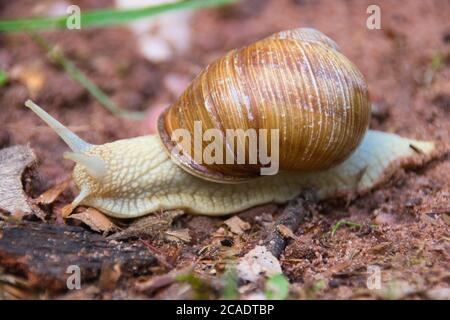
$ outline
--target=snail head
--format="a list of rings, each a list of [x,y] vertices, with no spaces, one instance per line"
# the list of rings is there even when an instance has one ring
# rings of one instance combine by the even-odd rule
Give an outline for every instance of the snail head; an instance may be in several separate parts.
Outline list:
[[[83,140],[29,99],[24,104],[29,108],[53,129],[65,142],[72,151],[64,153],[63,157],[76,163],[73,173],[74,182],[81,191],[72,203],[72,209],[81,204],[99,206],[105,211],[120,216],[121,208],[137,205],[139,199],[144,199],[150,192],[147,182],[151,182],[155,177],[155,171],[161,163],[167,160],[167,156],[163,154],[159,156],[155,147],[159,143],[154,136],[148,136],[116,141],[100,145],[93,145]]]

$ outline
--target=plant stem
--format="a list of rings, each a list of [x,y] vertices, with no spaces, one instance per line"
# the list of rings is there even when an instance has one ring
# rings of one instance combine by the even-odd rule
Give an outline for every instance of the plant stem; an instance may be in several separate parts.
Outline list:
[[[64,69],[71,78],[82,86],[92,95],[108,110],[115,115],[136,120],[143,120],[145,113],[143,112],[135,112],[124,110],[118,106],[94,83],[80,70],[76,67],[74,63],[67,59],[61,51],[53,46],[37,33],[29,32],[32,38],[42,49],[46,50],[52,60],[64,68]]]

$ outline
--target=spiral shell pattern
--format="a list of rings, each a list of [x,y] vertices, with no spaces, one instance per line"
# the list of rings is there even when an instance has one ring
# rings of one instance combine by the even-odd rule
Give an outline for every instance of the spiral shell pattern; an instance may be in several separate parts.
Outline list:
[[[194,121],[201,121],[204,130],[214,127],[225,135],[226,129],[279,129],[279,165],[281,170],[318,171],[332,167],[347,159],[364,138],[370,119],[370,107],[368,91],[364,77],[354,64],[341,53],[336,43],[324,34],[314,29],[294,29],[280,32],[240,49],[233,50],[211,64],[196,77],[178,100],[161,115],[158,125],[159,134],[169,153],[176,144],[171,138],[172,132],[178,128],[184,128],[194,135]],[[187,171],[210,180],[225,182],[244,180],[259,175],[262,164],[212,164],[196,163],[191,156],[194,151],[190,150],[174,159]],[[204,148],[210,142],[203,142]]]

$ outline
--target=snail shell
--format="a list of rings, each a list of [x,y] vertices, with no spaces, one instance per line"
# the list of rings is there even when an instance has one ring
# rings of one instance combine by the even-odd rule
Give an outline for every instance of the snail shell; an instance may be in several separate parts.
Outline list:
[[[214,128],[220,130],[226,148],[237,148],[225,138],[227,129],[279,129],[279,166],[281,170],[314,171],[323,170],[337,165],[349,157],[364,137],[370,120],[370,106],[367,86],[364,77],[354,64],[341,54],[336,43],[324,34],[314,29],[295,29],[281,32],[237,50],[233,50],[211,64],[195,78],[180,98],[160,116],[158,124],[159,136],[169,153],[178,143],[171,139],[173,132],[180,128],[186,129],[194,137],[194,121],[201,121],[203,130]],[[189,172],[208,180],[223,182],[231,182],[243,180],[260,175],[261,161],[254,164],[213,164],[197,163],[192,156],[195,153],[193,149],[173,154],[172,159]],[[203,149],[210,142],[203,141]],[[247,160],[249,150],[245,150]]]

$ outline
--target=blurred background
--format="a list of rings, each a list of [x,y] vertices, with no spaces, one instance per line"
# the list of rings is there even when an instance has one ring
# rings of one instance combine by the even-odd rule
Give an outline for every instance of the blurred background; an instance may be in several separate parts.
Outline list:
[[[242,0],[231,4],[192,10],[177,10],[126,23],[70,30],[66,28],[13,32],[0,32],[0,148],[29,143],[39,159],[38,178],[29,192],[34,197],[70,176],[73,165],[70,161],[62,161],[62,153],[68,149],[64,143],[33,114],[22,105],[30,97],[59,120],[89,142],[100,143],[154,132],[156,115],[176,99],[203,68],[229,50],[240,47],[284,29],[311,27],[320,30],[336,41],[344,54],[362,71],[368,83],[373,104],[371,127],[417,139],[431,139],[440,143],[450,143],[450,2],[445,0]],[[286,255],[300,261],[294,268],[286,262],[283,266],[286,275],[294,282],[314,283],[328,267],[327,262],[338,261],[351,250],[373,246],[388,242],[395,245],[379,256],[358,256],[363,260],[385,261],[385,257],[398,257],[397,265],[390,260],[406,279],[412,279],[411,273],[422,276],[431,287],[443,279],[433,280],[429,272],[434,265],[440,273],[449,265],[438,252],[429,247],[420,258],[420,263],[410,265],[402,259],[418,251],[419,243],[437,243],[445,231],[443,227],[424,223],[432,229],[425,232],[421,223],[411,226],[412,212],[430,212],[431,208],[447,208],[450,201],[450,161],[448,157],[434,164],[419,177],[411,173],[400,183],[396,182],[349,207],[325,208],[327,212],[337,216],[344,211],[357,221],[371,221],[375,217],[384,217],[386,223],[404,222],[397,231],[371,236],[370,240],[352,235],[353,245],[346,248],[348,233],[337,239],[343,247],[328,249],[320,245],[314,230],[326,229],[322,222],[311,223],[306,240],[309,244],[288,249]],[[128,9],[151,5],[164,5],[175,1],[153,0],[78,0],[16,1],[0,0],[0,31],[3,21],[22,18],[66,15],[69,4],[78,5],[82,13],[104,8]],[[352,287],[364,285],[352,283],[340,291],[341,280],[334,288],[331,284],[323,292],[325,298],[347,297],[356,294]],[[367,21],[371,14],[367,10],[370,5],[378,6],[381,14],[380,29],[368,29]],[[196,226],[208,225],[202,239],[209,237],[217,220],[200,217]],[[421,198],[409,206],[407,200]],[[432,242],[427,240],[432,234],[436,236]],[[406,271],[401,268],[407,265],[411,268]],[[66,195],[66,204],[72,195]]]

